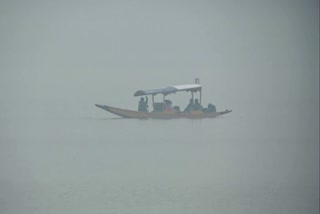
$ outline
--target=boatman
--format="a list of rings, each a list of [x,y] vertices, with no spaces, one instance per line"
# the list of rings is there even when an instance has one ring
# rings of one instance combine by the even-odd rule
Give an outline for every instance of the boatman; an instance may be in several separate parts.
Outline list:
[[[200,103],[199,103],[198,99],[195,99],[195,103],[193,105],[193,110],[197,111],[200,110],[202,109],[200,108],[202,108]]]
[[[193,109],[194,102],[192,98],[191,98],[188,105],[187,106],[184,110],[183,112],[191,112]]]
[[[141,112],[148,112],[148,98],[146,95],[146,100],[145,102],[143,97],[142,96],[139,102],[138,111]]]

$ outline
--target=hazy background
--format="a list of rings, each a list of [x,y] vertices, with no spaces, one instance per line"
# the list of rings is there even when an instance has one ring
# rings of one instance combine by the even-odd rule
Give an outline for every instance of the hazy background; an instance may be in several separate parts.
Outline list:
[[[0,213],[9,213],[319,213],[319,0],[243,1],[31,1],[0,0]],[[138,99],[132,96],[136,90],[156,88],[179,84],[193,83],[195,77],[199,77],[203,87],[203,104],[214,103],[218,110],[233,109],[232,113],[219,119],[201,120],[140,120],[112,119],[117,117],[93,106],[97,103],[136,110]],[[182,108],[188,103],[189,94],[183,93],[169,97]]]

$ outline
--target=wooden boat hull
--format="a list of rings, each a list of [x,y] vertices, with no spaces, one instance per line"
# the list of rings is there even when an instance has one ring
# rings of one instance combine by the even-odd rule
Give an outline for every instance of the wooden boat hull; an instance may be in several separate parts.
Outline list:
[[[149,118],[158,119],[162,119],[183,118],[213,118],[232,112],[231,110],[227,110],[220,112],[209,112],[195,111],[186,113],[173,111],[157,112],[141,112],[117,108],[105,105],[100,105],[96,104],[97,107],[102,109],[119,116],[126,118],[136,118],[145,119]]]

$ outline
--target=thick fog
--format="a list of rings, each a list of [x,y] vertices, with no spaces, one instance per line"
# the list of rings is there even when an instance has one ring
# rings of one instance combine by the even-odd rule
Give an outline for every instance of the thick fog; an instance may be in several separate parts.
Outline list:
[[[306,151],[301,157],[310,158],[302,168],[309,164],[307,180],[313,182],[319,178],[319,10],[319,1],[314,0],[298,1],[293,0],[265,1],[254,0],[236,1],[107,1],[73,1],[39,1],[0,0],[0,130],[0,171],[9,172],[12,166],[7,154],[15,154],[10,160],[19,162],[20,157],[14,148],[19,148],[20,142],[30,142],[37,141],[53,143],[55,136],[51,132],[56,126],[46,125],[47,121],[57,120],[62,121],[59,127],[64,126],[68,129],[72,120],[83,123],[118,117],[93,106],[95,103],[136,110],[139,98],[133,96],[134,92],[141,89],[151,89],[174,85],[194,83],[194,78],[199,78],[203,88],[203,104],[214,103],[218,110],[232,109],[234,111],[224,119],[240,126],[231,128],[232,133],[222,132],[241,137],[238,143],[247,141],[249,133],[256,139],[262,138],[267,133],[281,139],[288,137],[299,140],[300,145],[309,141]],[[95,129],[87,125],[85,131],[72,132],[67,139],[62,138],[68,133],[60,134],[58,138],[61,142],[76,141],[73,137],[82,132],[86,136],[96,136]],[[190,96],[188,93],[170,95],[170,99],[182,109],[187,104]],[[9,188],[0,198],[0,210],[3,203],[8,212],[14,210],[11,199],[5,196],[14,194]],[[312,186],[304,200],[319,200],[319,184]],[[166,122],[137,121],[137,126],[149,126],[166,127]],[[0,179],[0,190],[6,185],[5,179],[15,179],[12,175]],[[115,126],[124,129],[128,121],[123,120],[121,126],[117,120]],[[200,132],[209,139],[212,130]],[[319,210],[319,205],[315,205],[309,213]],[[204,209],[202,213],[210,213],[211,209]],[[215,126],[219,128],[219,122],[214,121]],[[169,132],[175,137],[180,135]],[[179,123],[191,123],[187,120]],[[47,147],[42,145],[40,151]],[[181,124],[174,127],[178,130]],[[98,131],[104,133],[102,127]],[[216,213],[225,213],[221,210]]]
[[[103,117],[104,113],[99,113],[91,106],[96,103],[115,105],[135,109],[137,100],[132,97],[135,90],[153,88],[193,82],[195,77],[199,77],[204,87],[204,100],[220,103],[222,108],[232,108],[240,114],[265,114],[272,109],[282,114],[293,114],[297,117],[309,117],[315,126],[318,117],[319,101],[319,5],[317,1],[154,1],[147,2],[117,1],[1,1],[1,95],[1,107],[2,117],[73,117],[94,116]]]

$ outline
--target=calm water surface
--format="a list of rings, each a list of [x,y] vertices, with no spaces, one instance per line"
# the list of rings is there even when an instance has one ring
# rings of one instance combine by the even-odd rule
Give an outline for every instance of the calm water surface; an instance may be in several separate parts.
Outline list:
[[[103,118],[63,119],[2,119],[0,153],[1,213],[155,213],[298,213],[317,213],[319,209],[319,143],[298,125],[287,128],[280,118],[268,118],[269,124],[263,122],[267,119],[259,115],[249,118],[243,117],[234,112],[221,118],[196,120],[183,119],[169,120],[146,120]]]

